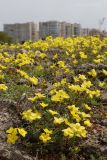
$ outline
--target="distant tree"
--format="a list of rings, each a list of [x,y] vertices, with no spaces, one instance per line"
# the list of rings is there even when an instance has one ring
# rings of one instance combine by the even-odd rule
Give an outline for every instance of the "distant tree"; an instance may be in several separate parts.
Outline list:
[[[12,42],[12,38],[8,36],[8,34],[4,32],[0,31],[0,43],[11,43]]]
[[[101,30],[95,29],[91,29],[89,33],[91,36],[101,35],[103,32],[99,31]]]

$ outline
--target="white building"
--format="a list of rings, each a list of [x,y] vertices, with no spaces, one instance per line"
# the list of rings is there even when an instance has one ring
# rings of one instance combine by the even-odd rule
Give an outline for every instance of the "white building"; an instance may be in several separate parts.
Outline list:
[[[88,28],[82,28],[82,36],[88,36],[90,33],[90,29]]]
[[[29,40],[34,41],[38,40],[39,36],[39,29],[38,25],[32,22],[27,22],[29,23],[24,23],[8,24],[4,24],[4,32],[5,32],[11,37],[14,42],[20,42],[27,41]]]
[[[60,32],[61,28],[60,30],[60,22],[56,21],[49,21],[45,22],[40,22],[39,25],[39,37],[43,39],[44,39],[48,36],[50,36],[55,37],[60,36],[61,33]]]
[[[72,23],[73,31],[74,36],[81,36],[82,34],[82,29],[80,24],[76,23],[74,23],[73,25]]]

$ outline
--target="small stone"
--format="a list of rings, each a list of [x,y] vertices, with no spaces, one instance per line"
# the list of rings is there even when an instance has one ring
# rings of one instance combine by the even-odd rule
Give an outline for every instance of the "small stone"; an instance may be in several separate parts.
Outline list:
[[[102,120],[102,125],[106,127],[107,127],[107,119],[103,119],[105,120]]]

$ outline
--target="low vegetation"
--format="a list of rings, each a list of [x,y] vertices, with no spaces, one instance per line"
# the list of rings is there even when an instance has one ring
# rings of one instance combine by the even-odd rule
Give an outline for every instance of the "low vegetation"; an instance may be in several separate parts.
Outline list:
[[[107,62],[107,38],[100,39],[99,37],[86,37],[68,38],[64,39],[60,37],[54,39],[51,37],[47,37],[45,41],[41,40],[34,42],[26,42],[23,44],[10,44],[12,45],[4,44],[0,45],[0,98],[3,99],[4,98],[13,100],[18,103],[21,99],[26,98],[26,102],[29,106],[29,108],[27,104],[26,110],[22,108],[22,112],[19,112],[22,122],[21,126],[11,126],[6,130],[7,138],[7,142],[14,144],[20,142],[27,146],[31,146],[42,152],[48,151],[52,151],[52,152],[56,150],[61,151],[65,150],[70,152],[75,153],[79,151],[79,147],[83,140],[87,138],[88,132],[93,125],[92,120],[93,112],[92,107],[94,106],[101,107],[100,99],[103,89],[107,90],[106,89],[107,85],[107,81],[103,77],[107,77],[107,69],[98,68],[97,66],[102,65],[106,66]],[[87,65],[91,66],[85,71]]]

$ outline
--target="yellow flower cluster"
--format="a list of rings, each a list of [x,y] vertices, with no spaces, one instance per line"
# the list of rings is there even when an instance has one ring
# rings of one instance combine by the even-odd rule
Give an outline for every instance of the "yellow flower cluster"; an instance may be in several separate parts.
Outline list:
[[[37,78],[33,76],[34,77],[29,77],[27,73],[21,70],[17,70],[18,73],[23,77],[30,81],[33,85],[37,85],[38,83],[38,79]]]
[[[7,142],[10,143],[15,144],[15,142],[19,139],[19,135],[22,135],[20,136],[25,137],[27,133],[27,131],[25,129],[21,128],[12,128],[12,127],[5,132],[8,134],[7,137]]]
[[[29,55],[26,53],[19,53],[16,57],[15,64],[16,64],[21,67],[22,66],[29,64],[30,64],[34,63],[34,59]]]
[[[101,90],[107,87],[107,82],[99,79],[101,76],[106,77],[107,73],[106,67],[102,69],[97,70],[97,64],[107,64],[107,38],[100,39],[99,37],[80,37],[68,38],[56,37],[58,38],[47,37],[46,40],[40,40],[34,43],[30,41],[23,44],[15,44],[7,45],[9,44],[0,45],[0,92],[5,91],[11,97],[16,100],[20,100],[21,95],[24,93],[26,96],[27,105],[28,104],[32,107],[27,110],[27,109],[21,113],[22,119],[29,122],[26,130],[19,128],[10,128],[10,130],[7,130],[8,137],[7,138],[9,143],[15,143],[19,139],[19,135],[26,136],[27,132],[34,133],[36,138],[38,138],[38,144],[41,140],[44,143],[56,142],[58,139],[63,141],[62,135],[66,141],[68,138],[79,137],[85,138],[88,135],[87,128],[92,126],[91,121],[91,111],[93,105],[101,95]],[[85,71],[85,66],[89,66],[89,68]],[[27,84],[23,79],[27,80]],[[22,79],[23,83],[19,83]],[[6,94],[2,94],[2,96],[6,96]],[[89,64],[93,65],[90,68]]]
[[[42,133],[39,137],[40,140],[44,142],[42,143],[46,143],[51,140],[51,136],[49,136],[53,133],[52,130],[48,130],[46,127],[44,130],[45,133]]]
[[[61,90],[58,91],[57,90],[55,95],[52,95],[51,100],[56,102],[61,101],[63,101],[65,99],[69,99],[70,97],[65,91]]]
[[[8,88],[5,84],[0,84],[0,91],[6,91]]]
[[[35,97],[31,98],[29,98],[27,99],[33,102],[39,99],[42,99],[46,97],[44,94],[40,93],[35,93]]]
[[[67,137],[71,138],[76,136],[79,137],[84,137],[84,139],[87,135],[87,131],[86,131],[84,126],[82,126],[78,123],[74,124],[71,124],[70,127],[67,128],[63,130],[65,138],[66,137]]]
[[[35,120],[41,119],[41,115],[42,117],[41,113],[40,113],[37,111],[33,112],[30,108],[29,110],[23,112],[22,115],[22,119],[24,119],[30,122],[34,121]]]

